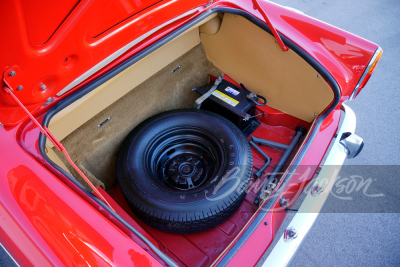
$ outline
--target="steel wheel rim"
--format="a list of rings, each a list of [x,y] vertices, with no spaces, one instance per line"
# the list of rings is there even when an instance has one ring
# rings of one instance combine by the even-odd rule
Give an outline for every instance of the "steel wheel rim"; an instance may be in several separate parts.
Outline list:
[[[200,188],[218,174],[222,166],[224,155],[222,147],[216,138],[211,134],[203,129],[192,127],[179,127],[160,134],[151,142],[145,154],[145,167],[155,182],[160,181],[166,186],[171,189],[179,191],[193,191]]]

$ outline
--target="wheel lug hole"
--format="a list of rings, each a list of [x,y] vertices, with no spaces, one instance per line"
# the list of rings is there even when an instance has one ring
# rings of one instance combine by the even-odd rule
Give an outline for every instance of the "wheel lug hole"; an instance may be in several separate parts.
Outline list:
[[[165,165],[166,170],[163,174],[168,177],[168,179],[165,177],[165,182],[169,183],[172,187],[184,190],[192,189],[196,188],[202,184],[208,176],[208,166],[207,160],[202,157],[203,156],[196,151],[193,151],[185,153],[181,153],[180,149],[175,148],[176,150],[174,156],[169,158],[164,164],[169,164],[169,166]]]

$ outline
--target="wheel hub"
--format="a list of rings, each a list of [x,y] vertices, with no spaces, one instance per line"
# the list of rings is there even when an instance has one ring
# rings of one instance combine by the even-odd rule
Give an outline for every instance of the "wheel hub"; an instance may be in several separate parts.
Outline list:
[[[196,167],[189,163],[184,163],[180,164],[180,165],[178,169],[178,173],[181,175],[189,175],[193,173],[195,171]]]
[[[160,134],[155,140],[145,153],[146,157],[145,166],[154,179],[158,180],[168,187],[179,191],[196,190],[217,174],[222,167],[221,162],[223,162],[223,149],[215,138],[203,129],[182,127]]]
[[[196,187],[203,182],[204,178],[207,177],[203,174],[205,163],[204,157],[194,155],[190,153],[184,153],[174,157],[166,162],[164,175],[167,182],[174,187],[181,189],[192,189]]]

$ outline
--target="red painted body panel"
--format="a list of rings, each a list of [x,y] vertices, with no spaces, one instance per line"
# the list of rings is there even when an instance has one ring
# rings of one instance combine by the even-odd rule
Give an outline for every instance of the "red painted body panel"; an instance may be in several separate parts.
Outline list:
[[[103,266],[114,264],[122,266],[129,266],[133,265],[142,266],[156,266],[161,265],[142,248],[85,201],[25,152],[18,144],[15,137],[17,128],[7,129],[0,127],[0,146],[3,151],[12,151],[12,153],[0,153],[1,166],[0,171],[0,207],[2,216],[0,241],[19,263],[24,266],[32,265],[36,266],[63,265],[74,266],[78,265]]]
[[[332,138],[337,130],[340,119],[340,110],[337,109],[323,121],[323,126],[319,130],[308,151],[297,168],[290,181],[285,187],[281,195],[290,200],[290,205],[293,205],[308,184],[312,179],[329,145]],[[234,256],[228,265],[231,266],[248,266],[255,265],[261,258],[275,237],[277,232],[288,212],[286,212],[279,206],[279,197],[265,217],[264,221],[256,228],[254,232],[248,240]],[[265,221],[269,225],[264,225]]]
[[[106,16],[100,27],[93,30],[92,22],[97,20],[105,6],[110,5],[107,1],[85,1],[79,2],[64,21],[44,45],[33,45],[27,34],[25,18],[19,1],[5,2],[0,15],[3,19],[0,27],[8,37],[7,41],[1,43],[0,67],[3,71],[15,65],[19,67],[23,76],[21,83],[25,89],[16,93],[18,97],[24,104],[30,105],[30,110],[35,110],[41,106],[47,98],[53,96],[70,83],[110,54],[159,25],[197,6],[202,6],[206,2],[200,0],[194,1],[164,1],[157,3],[141,12],[135,13],[129,8],[123,12],[119,9],[127,2],[122,1],[120,6],[111,5],[108,12],[110,15],[121,16],[121,23],[117,23],[118,19]],[[269,2],[261,1],[260,6],[265,9],[271,22],[279,32],[293,40],[324,66],[334,76],[341,88],[344,100],[348,98],[377,47],[377,45],[319,21],[302,15]],[[0,121],[5,125],[13,125],[22,120],[25,116],[19,112],[12,100],[1,91],[0,96]],[[263,21],[261,14],[253,9],[252,1],[231,0],[233,1],[219,1],[211,5],[236,8],[246,10]],[[45,91],[38,89],[43,83],[48,87]],[[50,5],[48,12],[52,13]],[[25,22],[21,28],[20,22]]]
[[[269,114],[260,118],[267,126],[258,129],[253,135],[266,138],[284,143],[289,143],[293,135],[294,131],[288,127],[295,125],[302,125],[309,129],[309,124],[302,122],[297,119],[267,107],[263,107],[262,110]],[[330,141],[336,130],[339,119],[337,111],[335,116],[329,116],[325,121],[320,129],[320,132],[315,139],[316,145],[311,147],[312,156],[303,158],[308,160],[303,164],[312,165],[309,167],[316,167],[311,170],[306,172],[309,176],[298,182],[294,179],[294,184],[290,186],[304,187],[311,179],[319,163],[323,156]],[[39,131],[30,121],[19,133],[22,135],[17,135],[17,139],[21,144],[30,154],[40,158],[40,152],[38,151],[37,138]],[[276,232],[286,215],[282,210],[278,210],[267,215],[266,220],[270,223],[272,234],[260,244],[271,243]],[[247,243],[251,251],[244,252],[247,258],[243,260],[256,262],[262,254],[267,248],[258,244],[260,243]],[[277,150],[265,147],[267,153],[273,156],[275,163],[282,152]],[[247,197],[248,206],[254,208],[250,205],[254,200],[255,192],[250,191]],[[180,242],[174,242],[182,245],[175,248],[179,252],[182,248],[183,256],[188,248]],[[254,162],[255,166],[261,165],[258,155],[254,155]],[[124,212],[119,211],[117,206],[113,206],[121,216],[126,217]],[[207,246],[208,239],[202,240],[199,245]],[[124,205],[119,202],[134,219],[137,219]],[[298,198],[298,194],[294,197],[290,196],[293,201]],[[263,231],[265,226],[262,224],[258,227]],[[280,136],[287,136],[287,140],[283,140]],[[249,212],[251,210],[245,209],[244,214]],[[272,171],[271,165],[266,171]],[[229,242],[222,246],[223,248],[231,242],[227,239]],[[149,230],[149,228],[142,224],[142,227]],[[251,248],[255,246],[259,248],[256,250]],[[168,247],[167,253],[173,247]],[[131,222],[133,226],[137,222]],[[21,146],[16,148],[21,150]],[[241,230],[238,228],[234,232]],[[52,178],[56,180],[57,176]],[[167,236],[166,240],[168,241],[168,233]],[[115,197],[115,193],[111,196]],[[161,234],[157,230],[156,233]],[[211,261],[208,258],[207,262]],[[243,225],[241,223],[240,229]],[[245,249],[247,245],[242,248]],[[175,255],[168,255],[172,257]]]
[[[97,204],[48,164],[41,156],[38,149],[39,130],[29,121],[21,122],[25,116],[4,92],[0,92],[0,122],[10,126],[0,127],[0,216],[0,241],[17,261],[23,266],[72,265],[82,264],[99,265],[160,265],[146,246]],[[23,85],[24,89],[16,93],[18,98],[32,110],[38,110],[35,114],[41,121],[41,116],[58,101],[161,38],[201,12],[175,22],[149,37],[62,97],[57,97],[49,106],[41,107],[45,99],[54,95],[75,79],[106,57],[126,44],[165,22],[193,8],[203,5],[210,1],[147,1],[145,6],[154,5],[137,14],[133,8],[121,9],[121,5],[114,6],[107,1],[81,1],[59,27],[52,31],[57,26],[57,20],[72,6],[71,2],[62,3],[59,13],[52,13],[51,6],[38,10],[54,18],[43,33],[38,30],[43,21],[36,20],[28,27],[19,27],[26,24],[21,1],[4,1],[0,14],[3,18],[0,26],[7,39],[0,44],[0,68],[4,71],[13,66],[20,68],[16,82]],[[342,101],[348,98],[377,47],[377,45],[321,22],[268,2],[260,1],[271,22],[279,32],[292,40],[325,67],[337,81],[342,92]],[[337,109],[325,119],[299,167],[302,177],[294,177],[282,193],[294,200],[299,196],[295,194],[310,181],[323,157],[339,123],[341,112]],[[270,211],[265,218],[269,225],[260,224],[254,233],[234,257],[232,262],[242,266],[256,263],[270,244],[286,214],[278,211]],[[231,0],[227,1],[214,1],[213,7],[218,6],[245,10],[262,20],[261,14],[253,9],[252,1]],[[269,109],[268,125],[282,125],[279,112]],[[99,15],[106,5],[111,16],[100,20]],[[283,126],[287,127],[294,123],[285,117]],[[49,86],[44,92],[38,88],[42,82]],[[92,28],[86,26],[99,19]],[[129,1],[120,1],[122,6]]]
[[[3,72],[10,67],[18,65],[24,78],[20,81],[24,89],[17,92],[17,97],[25,104],[32,105],[31,110],[35,110],[44,103],[45,99],[53,96],[89,69],[111,54],[147,32],[197,6],[201,6],[208,2],[203,0],[187,1],[161,1],[142,11],[137,13],[130,9],[123,12],[117,10],[130,1],[119,1],[119,5],[113,5],[107,0],[97,1],[91,0],[87,1],[80,1],[46,43],[41,45],[34,45],[28,35],[27,25],[20,1],[13,1],[3,2],[0,11],[2,34],[8,38],[0,43],[0,70]],[[22,114],[15,115],[14,102],[1,91],[0,96],[0,121],[5,125],[12,125],[17,123],[26,116]],[[119,18],[111,18],[105,16],[104,21],[94,29],[90,26],[102,16],[98,15],[104,13],[104,7],[109,7],[107,13],[111,16],[124,15]],[[42,3],[41,8],[51,14],[53,7]],[[43,83],[47,86],[47,90],[39,90]],[[35,32],[40,32],[42,28],[31,28]],[[140,8],[148,6],[142,4]],[[103,24],[108,21],[109,25]],[[138,1],[140,3],[149,1]]]

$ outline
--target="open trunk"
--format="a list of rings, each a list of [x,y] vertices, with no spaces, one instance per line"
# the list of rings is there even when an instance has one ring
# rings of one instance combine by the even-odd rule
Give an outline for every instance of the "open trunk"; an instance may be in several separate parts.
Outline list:
[[[252,179],[245,201],[232,217],[217,227],[202,233],[187,235],[170,234],[159,231],[141,222],[129,208],[118,186],[116,175],[116,157],[122,143],[125,138],[139,123],[152,116],[165,111],[183,108],[191,108],[199,95],[191,89],[209,83],[210,75],[215,77],[225,75],[237,83],[243,83],[251,91],[263,96],[267,99],[267,106],[257,107],[256,114],[265,113],[256,118],[261,124],[248,138],[252,136],[266,139],[288,145],[295,135],[295,127],[302,126],[308,130],[316,117],[326,109],[333,100],[334,95],[328,83],[301,57],[292,50],[283,52],[273,36],[241,16],[220,13],[212,15],[117,74],[59,112],[51,119],[48,129],[62,142],[74,161],[96,187],[101,186],[155,241],[159,248],[181,265],[211,265],[236,237],[258,209],[253,203],[261,185],[268,178],[265,174],[259,180]],[[89,189],[83,180],[49,141],[46,145],[46,151],[49,158],[63,168]],[[261,149],[273,159],[264,173],[271,173],[284,151],[263,145]],[[264,163],[262,156],[252,148],[254,165],[253,172],[259,169]],[[287,167],[301,146],[300,141],[286,163]]]

